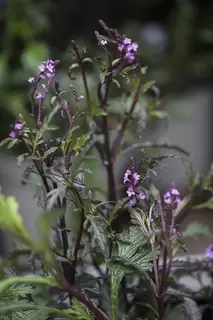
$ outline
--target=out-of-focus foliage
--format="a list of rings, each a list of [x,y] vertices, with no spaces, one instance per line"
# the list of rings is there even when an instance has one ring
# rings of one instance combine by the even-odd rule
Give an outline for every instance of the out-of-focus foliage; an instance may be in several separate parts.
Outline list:
[[[98,19],[103,18],[109,23],[115,25],[134,39],[139,41],[145,65],[149,65],[149,73],[150,79],[156,79],[161,86],[163,93],[170,91],[179,91],[191,84],[198,82],[211,81],[213,65],[212,61],[213,41],[213,27],[212,23],[213,7],[211,1],[178,0],[173,2],[164,0],[140,1],[123,2],[119,0],[115,1],[87,2],[83,1],[55,0],[0,0],[0,26],[2,31],[0,37],[0,125],[1,129],[0,136],[5,136],[8,130],[8,126],[12,121],[12,117],[24,109],[28,102],[25,94],[28,84],[26,80],[31,74],[35,74],[38,63],[48,57],[62,59],[65,66],[69,65],[70,59],[68,50],[71,39],[77,37],[90,48],[91,54],[95,53],[94,48],[95,37],[89,36],[92,30],[98,27]]]

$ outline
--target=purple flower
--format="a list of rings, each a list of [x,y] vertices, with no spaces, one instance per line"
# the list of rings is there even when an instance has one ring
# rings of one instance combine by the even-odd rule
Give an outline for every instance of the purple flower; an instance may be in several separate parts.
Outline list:
[[[16,138],[16,132],[15,131],[11,131],[9,134],[9,137],[14,138],[12,139]]]
[[[131,207],[136,205],[136,204],[135,200],[131,199],[130,198],[129,204]]]
[[[36,99],[41,99],[42,98],[42,94],[40,92],[36,92]]]
[[[211,244],[207,247],[206,251],[205,256],[206,254],[206,257],[213,259],[213,244]]]
[[[136,60],[136,55],[138,48],[138,44],[136,43],[132,43],[131,39],[130,39],[126,37],[121,41],[120,41],[118,45],[118,49],[120,52],[125,58],[130,63],[134,62],[135,58]]]
[[[49,60],[44,61],[40,64],[39,69],[41,73],[40,74],[40,78],[43,79],[46,77],[48,78],[52,78],[54,76],[55,72],[56,65],[57,65],[59,61],[58,60],[54,61],[49,59]]]
[[[127,195],[130,199],[129,205],[135,205],[138,200],[145,200],[146,198],[146,196],[144,192],[138,192],[137,189],[138,182],[140,181],[140,175],[136,172],[135,171],[133,158],[131,158],[131,162],[129,167],[126,171],[124,175],[124,184],[128,183],[129,185],[127,191]]]
[[[80,101],[81,100],[86,98],[82,95],[80,95],[77,99],[76,101],[77,105]]]
[[[181,202],[180,193],[175,186],[174,183],[173,183],[169,190],[165,193],[163,197],[164,203],[173,207],[175,207]]]
[[[18,138],[21,134],[21,132],[23,128],[23,124],[19,121],[18,121],[13,125],[12,126],[12,130],[9,134],[9,137],[15,139],[13,138]]]
[[[14,125],[14,130],[17,130],[15,131],[20,130],[23,128],[23,124],[19,122],[16,122]]]
[[[135,195],[135,191],[133,190],[133,186],[131,186],[127,189],[127,193],[128,197],[131,197]]]
[[[128,168],[126,172],[124,175],[124,183],[130,182],[129,176],[131,175],[131,172]]]
[[[145,200],[146,198],[146,196],[144,192],[142,192],[138,194],[137,197],[138,199]]]
[[[130,39],[126,37],[125,39],[124,37],[123,43],[124,45],[128,45],[131,44],[131,39]]]

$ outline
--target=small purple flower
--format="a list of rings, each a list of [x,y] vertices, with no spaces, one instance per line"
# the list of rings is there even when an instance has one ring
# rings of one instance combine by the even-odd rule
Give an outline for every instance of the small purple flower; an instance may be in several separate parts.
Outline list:
[[[206,251],[205,256],[206,254],[206,257],[213,259],[213,244],[211,244],[207,247]]]
[[[138,48],[138,44],[136,43],[132,43],[131,39],[130,39],[126,37],[121,41],[120,41],[118,45],[118,49],[120,52],[128,61],[130,63],[134,62],[135,58],[136,60],[136,55]]]
[[[127,193],[128,197],[131,197],[135,195],[135,191],[133,190],[133,186],[131,186],[127,189]]]
[[[131,175],[131,172],[128,168],[126,172],[124,175],[124,183],[130,182],[129,176]]]
[[[48,78],[52,78],[54,76],[55,72],[56,65],[57,65],[59,61],[54,61],[49,59],[49,60],[44,61],[40,64],[39,69],[41,73],[40,74],[40,78],[43,79],[46,77]]]
[[[15,131],[11,131],[9,134],[9,137],[14,139],[15,137],[16,139],[16,132]]]
[[[138,194],[137,197],[138,199],[145,200],[146,198],[146,196],[144,192],[142,192]]]
[[[29,83],[33,83],[35,80],[35,78],[33,77],[29,77],[28,80]]]
[[[79,104],[80,100],[85,99],[86,98],[82,95],[81,95],[77,98],[76,103]]]
[[[133,158],[131,158],[131,162],[129,167],[126,171],[124,175],[124,184],[128,183],[129,185],[127,191],[126,190],[127,195],[130,199],[129,205],[135,205],[138,200],[145,200],[146,198],[146,196],[144,192],[138,192],[137,189],[137,185],[140,180],[140,175],[136,172],[135,171]]]
[[[43,72],[45,71],[45,65],[41,64],[39,67],[40,71]]]
[[[16,121],[14,125],[12,125],[12,130],[9,134],[9,137],[13,139],[15,138],[19,138],[17,137],[21,136],[22,131],[23,127],[23,125],[20,121]]]
[[[19,122],[16,122],[14,125],[14,130],[17,130],[15,131],[20,130],[23,128],[23,124]]]
[[[166,192],[163,197],[164,203],[173,207],[175,207],[181,202],[180,193],[175,186],[174,183],[173,183],[169,190],[169,191]]]
[[[130,39],[126,37],[126,39],[125,37],[123,41],[124,45],[128,45],[131,44],[131,39]]]
[[[40,92],[36,92],[36,99],[41,99],[42,98],[42,94]]]
[[[136,204],[135,200],[131,199],[130,198],[129,204],[131,207],[136,205]]]

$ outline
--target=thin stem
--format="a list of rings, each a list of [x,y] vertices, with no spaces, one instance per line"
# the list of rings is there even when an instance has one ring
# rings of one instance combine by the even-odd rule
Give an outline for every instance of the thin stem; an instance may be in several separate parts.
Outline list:
[[[156,148],[169,149],[173,149],[182,153],[186,155],[186,156],[190,156],[190,154],[185,150],[175,145],[171,145],[167,143],[154,143],[147,141],[149,142],[136,143],[130,146],[123,150],[120,154],[120,156],[126,156],[127,154],[132,152],[137,149],[142,148]]]
[[[89,112],[89,115],[91,115],[91,106],[90,95],[87,81],[86,74],[83,62],[83,60],[80,54],[77,46],[75,42],[76,41],[71,41],[72,47],[74,51],[75,51],[79,66],[82,77],[83,82],[86,96],[86,100]]]
[[[74,286],[75,282],[76,268],[77,266],[78,254],[80,247],[82,237],[84,229],[83,227],[85,219],[84,215],[82,213],[81,221],[77,237],[74,250],[74,259],[72,265],[72,283]]]
[[[104,145],[104,149],[106,154],[107,159],[104,163],[107,171],[108,187],[108,201],[116,201],[116,190],[114,174],[114,168],[112,159],[111,155],[110,144],[109,134],[108,127],[108,120],[106,116],[104,116],[103,119],[103,131],[105,139]]]
[[[70,295],[74,297],[81,302],[91,311],[92,311],[95,316],[98,320],[107,320],[107,318],[103,312],[99,309],[91,302],[82,294],[74,289],[72,286],[68,285],[62,290],[68,292]]]
[[[155,250],[153,245],[152,244],[152,248],[153,264],[154,274],[155,282],[157,293],[159,293],[159,278],[158,269],[156,255]]]

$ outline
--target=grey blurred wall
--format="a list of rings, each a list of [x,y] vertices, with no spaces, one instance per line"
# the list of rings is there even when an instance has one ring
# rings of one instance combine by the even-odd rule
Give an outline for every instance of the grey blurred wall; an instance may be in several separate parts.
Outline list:
[[[195,90],[190,90],[182,96],[175,97],[171,96],[166,99],[169,110],[179,108],[181,114],[181,108],[188,116],[185,118],[177,119],[171,119],[170,124],[168,129],[157,133],[159,140],[167,138],[173,144],[180,146],[193,154],[193,162],[197,170],[203,172],[207,171],[212,161],[212,148],[211,143],[212,130],[211,126],[212,118],[212,113],[213,95],[211,90],[200,88]],[[33,238],[37,238],[37,230],[36,223],[39,211],[37,207],[37,201],[33,197],[34,192],[30,186],[25,187],[20,184],[21,176],[26,164],[22,167],[18,169],[15,157],[9,157],[1,154],[0,161],[0,184],[5,194],[15,195],[20,204],[20,211],[23,215],[24,221],[26,226]],[[167,167],[159,171],[156,179],[156,183],[161,186],[163,190],[169,187],[173,180],[181,190],[185,190],[187,182],[184,168],[180,160],[173,160],[167,161]],[[200,211],[192,212],[183,224],[185,225],[192,220],[196,220],[208,225],[213,233],[213,215],[211,211],[205,212],[202,210]],[[188,241],[189,253],[193,255],[198,254],[203,254],[206,246],[208,245],[209,241],[213,241],[213,236],[212,239],[202,239],[196,242],[192,241]],[[6,243],[2,242],[1,248],[6,252],[10,242],[7,237]],[[129,159],[125,159],[127,164]]]

